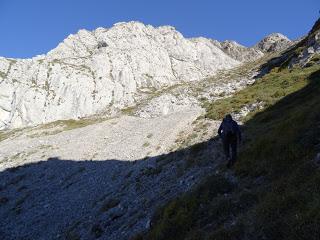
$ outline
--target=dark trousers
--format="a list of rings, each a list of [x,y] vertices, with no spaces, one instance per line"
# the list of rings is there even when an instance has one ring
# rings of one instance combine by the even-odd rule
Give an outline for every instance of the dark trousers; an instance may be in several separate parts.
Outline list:
[[[236,162],[237,158],[237,137],[225,137],[223,140],[223,146],[225,155],[227,160],[229,160],[229,163],[227,164],[232,164]],[[231,159],[230,156],[230,147],[231,149]]]

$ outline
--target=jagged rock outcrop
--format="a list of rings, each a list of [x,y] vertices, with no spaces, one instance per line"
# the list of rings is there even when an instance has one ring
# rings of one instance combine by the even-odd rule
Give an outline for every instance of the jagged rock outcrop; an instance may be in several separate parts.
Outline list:
[[[214,41],[215,44],[227,54],[238,61],[245,62],[253,61],[263,56],[264,54],[261,50],[254,48],[248,48],[234,41],[231,41],[227,40],[222,42]]]
[[[268,73],[272,69],[276,67],[281,68],[291,68],[295,66],[303,67],[307,67],[316,64],[320,64],[320,19],[318,19],[309,33],[298,41],[293,42],[293,45],[288,48],[287,50],[282,52],[280,56],[273,58],[261,67],[261,75]]]
[[[278,52],[286,49],[295,43],[282,34],[278,33],[273,33],[260,40],[255,46],[251,47],[246,47],[234,41],[228,40],[221,42],[215,40],[211,40],[213,44],[220,48],[221,50],[234,59],[241,62],[246,62],[255,61],[265,55],[263,54]]]
[[[264,38],[252,48],[259,50],[265,53],[272,52],[277,52],[285,49],[291,46],[293,43],[292,41],[282,34],[280,33],[272,33]]]
[[[318,19],[309,33],[309,34],[296,45],[297,47],[295,50],[295,54],[292,58],[290,64],[290,66],[297,64],[301,65],[302,66],[309,66],[315,64],[320,64],[320,19]]]

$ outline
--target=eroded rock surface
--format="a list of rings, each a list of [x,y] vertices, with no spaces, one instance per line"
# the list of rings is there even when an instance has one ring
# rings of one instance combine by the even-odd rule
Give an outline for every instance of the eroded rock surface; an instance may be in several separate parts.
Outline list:
[[[54,49],[47,54],[28,59],[12,59],[0,58],[0,128],[12,128],[49,122],[61,119],[74,119],[102,112],[109,112],[113,109],[120,109],[134,104],[140,88],[156,89],[182,82],[198,80],[214,74],[217,70],[231,68],[241,63],[227,55],[220,49],[208,41],[193,41],[186,39],[172,27],[164,26],[156,28],[137,22],[128,23],[118,23],[109,29],[99,28],[93,31],[80,30],[77,34],[70,35]]]
[[[277,52],[285,49],[291,46],[293,43],[292,41],[282,34],[280,33],[272,33],[264,38],[258,43],[254,46],[254,48],[263,52]]]
[[[285,46],[288,42],[284,36],[276,35],[270,37],[256,48],[247,48],[233,41],[220,42],[204,38],[185,39],[180,33],[170,26],[155,27],[137,22],[129,22],[127,23],[119,23],[110,28],[99,28],[93,31],[81,30],[77,33],[69,36],[54,49],[45,55],[40,55],[30,59],[18,59],[0,58],[0,129],[22,127],[45,123],[63,119],[76,119],[100,113],[111,114],[120,109],[135,105],[141,98],[141,90],[148,89],[152,91],[180,83],[199,80],[215,74],[220,70],[233,68],[243,62],[252,61],[263,56],[264,52],[274,51]]]
[[[227,40],[222,42],[215,41],[215,44],[219,47],[227,54],[233,58],[239,61],[244,62],[254,61],[254,60],[258,59],[264,55],[264,54],[260,49],[252,48],[248,48],[234,41],[231,41]]]

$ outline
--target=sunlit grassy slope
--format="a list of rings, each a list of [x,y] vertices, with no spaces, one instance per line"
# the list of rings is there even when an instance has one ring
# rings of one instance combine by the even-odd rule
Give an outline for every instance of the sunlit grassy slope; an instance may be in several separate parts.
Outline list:
[[[217,100],[216,102],[205,102],[204,105],[207,111],[207,116],[213,119],[218,120],[222,119],[225,114],[232,112],[238,112],[243,107],[250,104],[257,103],[261,103],[266,107],[270,106],[274,104],[282,98],[300,89],[308,84],[308,76],[318,67],[316,66],[312,67],[303,69],[297,68],[289,70],[288,69],[280,71],[278,68],[273,69],[270,73],[261,78],[257,80],[257,83],[235,94],[231,97],[224,99]],[[246,118],[249,119],[254,113],[254,112]]]
[[[246,119],[243,129],[246,141],[242,147],[239,160],[235,167],[235,175],[238,181],[232,181],[230,173],[223,169],[209,177],[199,186],[194,190],[172,201],[158,211],[156,215],[150,232],[137,237],[137,239],[163,239],[167,240],[194,239],[320,239],[320,169],[314,161],[316,153],[320,151],[320,65],[313,65],[306,68],[298,68],[290,70],[281,70],[275,69],[251,86],[241,91],[232,97],[220,100],[214,104],[206,103],[208,117],[218,119],[226,113],[239,110],[246,104],[258,101],[265,102],[265,108],[249,115]]]

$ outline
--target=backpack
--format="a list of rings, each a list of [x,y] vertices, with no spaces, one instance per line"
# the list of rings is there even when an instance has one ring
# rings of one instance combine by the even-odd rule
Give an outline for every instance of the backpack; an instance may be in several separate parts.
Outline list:
[[[235,137],[237,132],[236,126],[234,122],[232,121],[224,121],[223,128],[224,135],[227,137]]]

